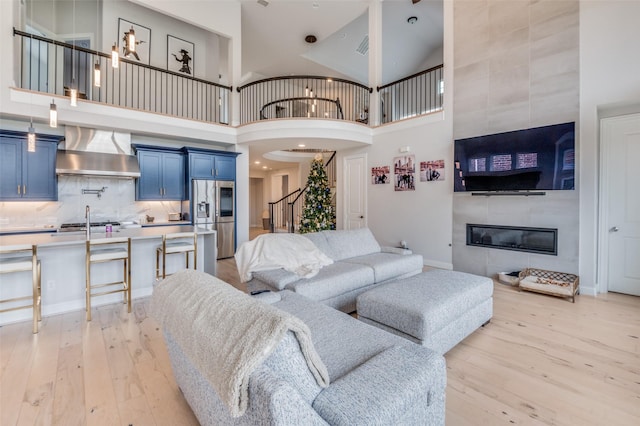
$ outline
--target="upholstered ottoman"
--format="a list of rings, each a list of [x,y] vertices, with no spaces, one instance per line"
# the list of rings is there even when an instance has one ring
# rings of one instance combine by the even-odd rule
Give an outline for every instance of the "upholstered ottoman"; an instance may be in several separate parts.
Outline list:
[[[427,347],[441,354],[445,353],[471,333],[491,319],[493,310],[492,300],[493,290],[493,281],[489,278],[460,272],[441,270],[432,270],[410,277],[379,286],[358,296],[357,301],[358,318],[362,321]]]

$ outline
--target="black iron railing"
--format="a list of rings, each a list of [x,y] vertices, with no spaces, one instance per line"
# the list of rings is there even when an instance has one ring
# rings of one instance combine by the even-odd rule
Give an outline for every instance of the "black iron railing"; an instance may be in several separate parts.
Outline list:
[[[270,232],[294,232],[289,230],[293,228],[293,220],[294,216],[291,214],[291,210],[288,207],[292,201],[296,199],[302,190],[300,188],[274,202],[269,202],[269,214]]]
[[[380,115],[382,124],[401,120],[442,110],[444,89],[443,74],[443,64],[376,88],[380,94]]]
[[[267,119],[284,118],[304,117],[308,118],[312,117],[319,117],[340,119],[344,119],[344,115],[340,104],[340,100],[338,99],[300,97],[296,97],[272,101],[263,106],[260,112],[260,119],[263,120]]]
[[[291,118],[295,117],[305,118],[340,119],[357,122],[368,123],[369,104],[371,89],[361,84],[342,79],[314,76],[285,76],[260,80],[237,88],[240,95],[240,123],[244,124],[266,119]]]
[[[77,43],[71,44],[61,42],[14,29],[14,36],[20,37],[20,87],[39,92],[68,96],[72,87],[78,90],[78,98],[125,108],[129,108],[202,121],[224,124],[229,124],[229,107],[231,87],[226,86],[119,57],[119,68],[112,67],[111,56],[82,46]],[[100,76],[97,80],[94,72],[96,65],[100,70]]]

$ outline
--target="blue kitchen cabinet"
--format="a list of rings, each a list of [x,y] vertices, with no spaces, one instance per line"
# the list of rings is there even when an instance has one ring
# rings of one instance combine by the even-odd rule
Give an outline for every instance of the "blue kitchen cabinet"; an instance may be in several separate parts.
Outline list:
[[[205,150],[194,148],[184,148],[188,154],[188,165],[189,163],[188,173],[189,179],[204,179],[227,180],[235,180],[236,168],[236,159],[237,153],[229,153],[222,151]]]
[[[136,145],[135,148],[139,163],[141,174],[137,181],[136,188],[136,200],[183,200],[185,196],[184,184],[185,180],[185,174],[184,155],[180,150],[165,148],[151,147]]]
[[[62,138],[59,136],[36,134],[36,151],[32,152],[27,152],[27,132],[4,131],[0,131],[0,200],[5,201],[57,201],[57,178],[55,173],[57,145]]]

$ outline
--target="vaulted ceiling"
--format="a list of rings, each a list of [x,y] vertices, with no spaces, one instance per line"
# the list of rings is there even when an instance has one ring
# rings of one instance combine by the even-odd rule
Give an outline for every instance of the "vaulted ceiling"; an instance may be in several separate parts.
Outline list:
[[[242,84],[264,78],[287,75],[312,75],[338,77],[369,85],[369,59],[367,49],[370,0],[260,0],[240,0],[242,13]],[[443,25],[443,0],[422,0],[415,4],[410,0],[383,0],[382,5],[382,69],[381,84],[388,83],[442,63]],[[291,165],[263,158],[263,154],[270,150],[263,146],[250,148],[251,167],[256,169],[266,167],[276,169]],[[317,41],[311,45],[304,40],[307,35],[315,36]],[[259,165],[253,163],[257,160],[261,161]]]
[[[357,0],[328,1],[314,0],[267,0],[269,5],[265,6],[255,0],[242,0],[242,65],[243,83],[262,78],[285,75],[322,75],[345,78],[368,84],[368,57],[367,50],[369,1]],[[431,57],[440,55],[443,37],[442,0],[423,0],[415,4],[410,0],[384,0],[382,4],[382,83],[388,83],[422,70]],[[314,35],[318,41],[312,44],[305,42],[306,35]]]

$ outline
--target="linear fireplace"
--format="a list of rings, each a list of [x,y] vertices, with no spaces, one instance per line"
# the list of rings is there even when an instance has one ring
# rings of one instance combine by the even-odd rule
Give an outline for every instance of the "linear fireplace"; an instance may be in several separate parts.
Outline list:
[[[518,227],[508,226],[487,225],[475,224],[467,224],[467,245],[508,250],[520,251],[552,255],[557,255],[557,229],[551,228]]]

